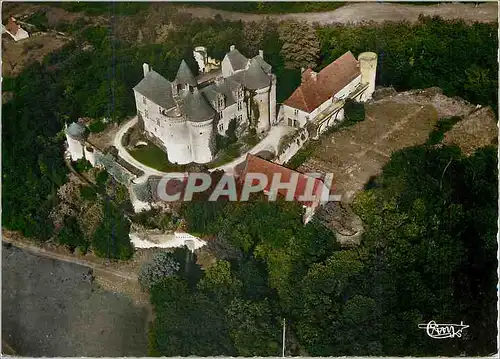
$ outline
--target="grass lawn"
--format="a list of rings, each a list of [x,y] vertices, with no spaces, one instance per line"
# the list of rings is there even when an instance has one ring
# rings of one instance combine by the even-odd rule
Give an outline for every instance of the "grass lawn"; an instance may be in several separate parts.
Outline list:
[[[184,166],[173,164],[168,161],[166,153],[161,149],[152,143],[148,143],[148,145],[136,148],[129,150],[130,155],[143,164],[155,169],[159,171],[167,172],[182,171]]]

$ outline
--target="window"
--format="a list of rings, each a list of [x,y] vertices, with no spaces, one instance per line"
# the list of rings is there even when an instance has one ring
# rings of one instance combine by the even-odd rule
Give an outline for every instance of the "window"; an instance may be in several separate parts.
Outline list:
[[[288,118],[288,126],[292,127],[293,125],[293,120],[290,118]]]
[[[219,125],[219,131],[223,131],[224,129],[224,125],[225,124],[221,123]]]
[[[240,100],[237,104],[237,110],[240,111],[242,110],[242,103]]]
[[[241,87],[238,89],[238,93],[237,95],[239,100],[243,99],[244,95],[243,90]]]
[[[239,122],[243,121],[242,120],[242,116],[243,117],[241,114],[237,116],[238,123]]]
[[[218,99],[218,106],[220,109],[224,107],[224,100],[223,96],[220,96]]]
[[[156,122],[159,127],[160,125],[160,120],[159,122],[158,118]]]
[[[147,108],[144,112],[145,113],[145,117],[148,118],[149,118],[148,112]]]
[[[220,111],[219,114],[219,119],[222,119],[223,117],[223,111]]]
[[[299,110],[298,109],[294,109],[294,114],[297,116],[299,112]]]
[[[147,102],[146,97],[143,96],[142,99],[144,105],[147,105]]]
[[[294,127],[299,128],[300,126],[299,121],[295,120],[294,121]]]

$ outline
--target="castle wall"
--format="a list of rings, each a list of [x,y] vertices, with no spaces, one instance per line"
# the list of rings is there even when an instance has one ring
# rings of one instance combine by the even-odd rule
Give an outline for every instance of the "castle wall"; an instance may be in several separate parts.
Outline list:
[[[86,159],[90,162],[93,167],[96,164],[94,148],[90,146],[86,146],[85,148],[84,146],[84,154]]]
[[[192,162],[192,158],[190,138],[190,132],[186,120],[182,117],[171,118],[173,117],[167,117],[166,122],[166,132],[167,136],[164,140],[166,145],[168,160],[173,163],[182,164],[187,164]]]
[[[362,75],[360,75],[357,77],[346,86],[333,96],[337,99],[345,99],[348,95],[352,93],[357,86],[361,83]]]
[[[207,163],[213,160],[214,139],[213,138],[213,120],[211,120],[199,123],[189,122],[188,125],[190,133],[191,145],[192,161],[198,163]]]
[[[270,109],[270,121],[272,125],[276,124],[277,122],[276,107],[277,107],[276,100],[276,92],[277,80],[276,76],[273,74],[271,75],[272,79],[270,93],[269,105]]]
[[[258,106],[259,111],[259,115],[257,129],[258,132],[264,132],[269,130],[270,126],[270,120],[269,93],[271,88],[270,86],[263,89],[256,90],[253,100]]]
[[[68,145],[68,149],[71,155],[71,160],[74,161],[84,158],[84,147],[82,143],[78,140],[66,135],[66,137]]]
[[[296,116],[295,111],[296,109],[286,105],[283,105],[283,117],[284,125],[290,126],[290,119],[291,121],[291,126],[294,127],[294,121],[298,121],[300,127],[304,127],[306,124],[308,120],[309,113],[306,112],[301,110],[298,110],[298,114]]]

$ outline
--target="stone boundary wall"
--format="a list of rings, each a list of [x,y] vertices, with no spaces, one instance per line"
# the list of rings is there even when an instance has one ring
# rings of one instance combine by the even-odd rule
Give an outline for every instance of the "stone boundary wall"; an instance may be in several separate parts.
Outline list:
[[[299,129],[290,136],[286,136],[282,137],[278,146],[278,151],[277,155],[273,161],[274,162],[281,165],[288,162],[308,141],[310,138],[309,132],[306,127]]]

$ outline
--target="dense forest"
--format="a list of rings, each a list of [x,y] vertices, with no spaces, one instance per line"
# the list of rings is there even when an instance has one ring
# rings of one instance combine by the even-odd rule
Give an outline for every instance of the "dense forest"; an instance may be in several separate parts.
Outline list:
[[[178,261],[189,271],[173,270],[151,287],[151,300],[158,314],[150,333],[151,355],[214,355],[275,356],[280,354],[281,319],[287,322],[287,354],[318,356],[391,355],[431,356],[487,355],[496,350],[496,294],[497,148],[480,149],[471,158],[464,157],[458,148],[425,145],[396,152],[371,187],[356,198],[354,206],[366,225],[361,246],[348,250],[341,250],[333,234],[315,222],[302,226],[300,205],[290,202],[272,203],[258,200],[242,203],[215,203],[199,201],[185,205],[184,213],[191,230],[212,238],[208,247],[219,260],[199,278],[194,259]],[[441,323],[471,323],[461,340],[437,341],[428,337],[418,326],[431,320]]]
[[[151,355],[279,355],[282,318],[287,321],[287,355],[336,355],[486,355],[496,350],[496,271],[497,171],[496,148],[484,148],[468,159],[457,148],[424,146],[398,151],[371,188],[357,197],[354,207],[367,226],[360,248],[341,251],[333,235],[315,222],[302,226],[300,205],[262,202],[221,204],[195,202],[183,209],[190,231],[215,238],[210,244],[219,261],[203,273],[187,255],[176,255],[162,281],[155,280],[149,289],[157,317],[150,331]],[[425,18],[415,25],[403,23],[353,27],[333,26],[315,28],[301,23],[233,23],[219,19],[176,22],[162,42],[146,37],[140,44],[116,30],[118,26],[93,26],[81,21],[62,26],[75,39],[67,46],[25,69],[17,78],[4,78],[3,91],[13,91],[13,99],[2,105],[2,225],[43,241],[57,233],[49,214],[58,201],[57,190],[67,180],[63,157],[63,124],[81,117],[108,118],[118,123],[135,112],[132,88],[141,79],[143,61],[168,78],[174,77],[181,59],[186,59],[196,73],[192,52],[193,46],[206,45],[213,57],[221,59],[233,43],[243,53],[253,57],[261,48],[278,78],[278,102],[286,99],[300,82],[300,67],[310,65],[319,70],[349,49],[356,55],[365,50],[379,53],[378,84],[400,90],[440,86],[450,96],[460,96],[472,102],[497,108],[497,24],[468,24]],[[126,237],[128,229],[122,212],[105,201],[103,221],[91,238],[96,253],[103,256],[130,257],[130,244],[107,238],[118,235]],[[432,341],[417,325],[431,320],[471,324],[460,341]],[[94,13],[115,14],[127,22],[132,13],[142,10],[140,4],[106,9],[96,3]],[[58,236],[65,241],[80,229],[68,218]],[[113,222],[121,223],[117,232]],[[123,248],[109,247],[123,243]]]

